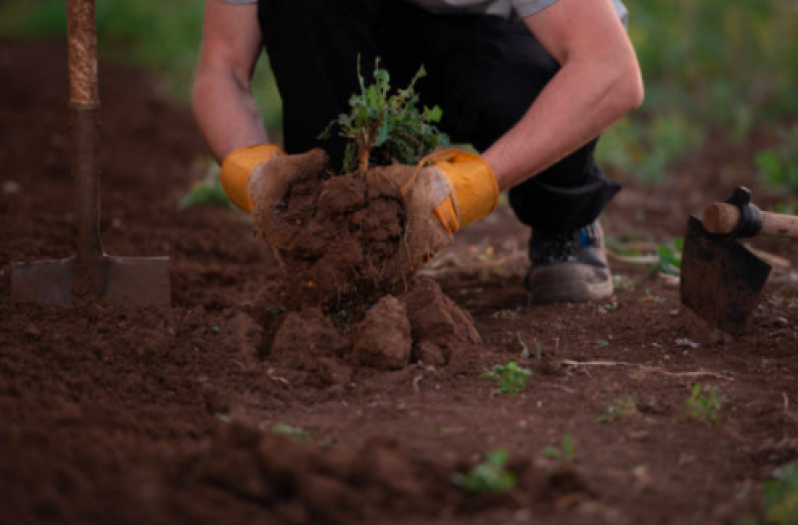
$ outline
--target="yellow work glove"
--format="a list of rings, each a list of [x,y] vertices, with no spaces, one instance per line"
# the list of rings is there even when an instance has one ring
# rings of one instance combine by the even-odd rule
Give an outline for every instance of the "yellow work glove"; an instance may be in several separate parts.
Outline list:
[[[404,200],[407,216],[404,256],[408,267],[416,271],[433,256],[452,242],[454,233],[464,226],[483,218],[494,211],[498,202],[499,190],[495,175],[489,164],[478,155],[462,151],[449,149],[436,152],[422,160],[418,166],[395,165],[370,170],[366,177],[381,180],[374,182],[398,185]]]
[[[494,211],[498,203],[499,189],[493,169],[482,157],[476,154],[454,149],[446,149],[434,153],[421,161],[420,165],[422,170],[424,165],[430,163],[446,181],[450,189],[446,198],[434,207],[433,213],[444,228],[452,235],[462,227],[482,219]],[[403,186],[403,194],[410,192],[413,181]]]
[[[251,213],[253,208],[253,201],[249,193],[249,183],[253,173],[275,157],[285,155],[282,149],[274,145],[263,144],[244,147],[236,150],[226,156],[221,169],[221,180],[223,188],[231,202],[244,211]]]

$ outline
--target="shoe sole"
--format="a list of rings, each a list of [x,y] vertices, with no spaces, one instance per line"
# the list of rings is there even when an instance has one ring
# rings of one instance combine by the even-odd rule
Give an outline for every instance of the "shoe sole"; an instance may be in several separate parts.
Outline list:
[[[603,300],[607,299],[613,295],[614,289],[611,275],[608,270],[608,278],[597,282],[589,283],[589,278],[581,279],[574,279],[572,275],[566,280],[556,272],[549,272],[537,273],[534,277],[529,273],[525,279],[525,285],[531,296],[531,303],[537,305],[567,302],[583,302]]]

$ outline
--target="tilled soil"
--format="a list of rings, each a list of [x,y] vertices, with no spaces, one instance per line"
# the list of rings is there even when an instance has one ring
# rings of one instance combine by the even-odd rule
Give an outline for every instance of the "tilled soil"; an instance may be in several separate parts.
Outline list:
[[[330,361],[318,371],[299,368],[289,359],[307,332],[284,338],[286,358],[273,355],[273,336],[258,318],[260,294],[273,283],[278,267],[271,251],[253,234],[249,218],[233,209],[177,209],[180,196],[201,174],[202,146],[188,113],[162,102],[146,75],[110,64],[103,64],[102,227],[106,252],[117,255],[170,255],[173,308],[132,311],[100,305],[62,308],[12,304],[9,297],[10,263],[69,256],[73,237],[66,110],[65,49],[59,45],[0,42],[0,182],[0,416],[0,523],[696,523],[733,523],[759,506],[758,484],[777,468],[798,458],[798,277],[792,268],[777,268],[744,337],[725,343],[706,342],[679,304],[677,287],[635,266],[614,265],[627,284],[607,303],[531,307],[522,285],[526,231],[504,210],[461,233],[455,245],[425,272],[476,322],[482,344],[418,345],[410,366],[388,371],[348,361]],[[627,187],[607,212],[605,227],[611,234],[681,235],[687,214],[711,200],[727,197],[736,183],[752,182],[751,155],[745,147],[725,154],[710,149],[687,162],[677,178],[661,188]],[[451,481],[497,447],[507,449],[517,488],[505,495],[466,495]],[[717,424],[680,418],[692,385],[715,386],[725,399]],[[534,373],[518,395],[498,395],[483,372],[514,359]],[[544,446],[560,446],[567,433],[574,438],[574,458],[559,462],[543,455]],[[798,253],[794,243],[768,239],[760,245],[796,264]],[[635,401],[609,423],[597,420],[622,395]],[[410,323],[429,301],[403,301]]]

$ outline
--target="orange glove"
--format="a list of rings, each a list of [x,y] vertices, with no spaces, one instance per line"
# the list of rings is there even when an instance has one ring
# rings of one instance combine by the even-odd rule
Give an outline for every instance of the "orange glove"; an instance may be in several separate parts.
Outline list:
[[[482,157],[476,154],[454,149],[446,149],[434,153],[423,159],[419,165],[420,169],[425,165],[431,162],[433,166],[447,182],[450,191],[446,198],[435,206],[432,212],[444,228],[452,234],[456,232],[462,227],[477,221],[492,213],[496,209],[500,192],[493,169]],[[417,172],[412,180],[404,185],[401,193],[406,194],[421,172]]]
[[[260,144],[237,149],[228,155],[223,162],[221,170],[221,180],[224,190],[228,197],[238,208],[251,213],[253,208],[253,202],[248,191],[249,181],[254,171],[279,155],[285,155],[284,151],[278,146],[266,144]]]
[[[410,273],[419,268],[438,252],[453,242],[453,234],[462,227],[485,217],[494,211],[498,203],[499,189],[493,170],[487,162],[478,155],[462,151],[449,149],[436,152],[422,160],[417,167],[397,164],[371,170],[366,175],[367,179],[373,179],[376,184],[395,184],[403,196],[407,212],[407,219],[404,255],[407,259]]]

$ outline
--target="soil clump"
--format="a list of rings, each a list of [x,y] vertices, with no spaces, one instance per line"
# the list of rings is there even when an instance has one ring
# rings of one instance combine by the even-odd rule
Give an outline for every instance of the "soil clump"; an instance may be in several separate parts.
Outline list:
[[[271,362],[304,371],[318,373],[313,382],[326,386],[346,380],[350,375],[338,373],[343,368],[363,366],[378,370],[399,370],[421,359],[425,364],[441,366],[449,363],[456,348],[462,351],[467,348],[482,346],[482,341],[469,313],[461,309],[443,293],[439,285],[431,279],[421,278],[415,282],[409,291],[397,297],[389,295],[383,297],[357,322],[348,317],[326,315],[320,308],[304,308],[297,312],[285,313],[285,309],[264,303],[260,303],[261,321],[266,328],[260,351]]]

